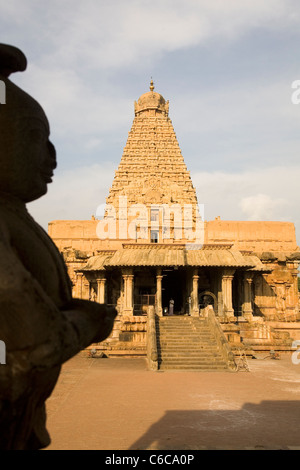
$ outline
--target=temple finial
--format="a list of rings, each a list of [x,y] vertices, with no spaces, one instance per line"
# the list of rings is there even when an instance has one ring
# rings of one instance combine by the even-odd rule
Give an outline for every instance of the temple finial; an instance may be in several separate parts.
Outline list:
[[[150,87],[150,91],[152,91],[153,93],[154,89],[154,83],[151,77]]]

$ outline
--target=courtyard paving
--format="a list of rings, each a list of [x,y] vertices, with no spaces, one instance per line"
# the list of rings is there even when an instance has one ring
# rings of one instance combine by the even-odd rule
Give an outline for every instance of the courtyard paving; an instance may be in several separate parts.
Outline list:
[[[52,441],[47,450],[236,450],[278,450],[300,450],[300,365],[293,364],[290,355],[283,356],[278,360],[262,357],[248,360],[250,371],[242,370],[238,372],[148,371],[146,360],[141,358],[91,358],[83,351],[65,364],[54,392],[47,402],[48,428]]]

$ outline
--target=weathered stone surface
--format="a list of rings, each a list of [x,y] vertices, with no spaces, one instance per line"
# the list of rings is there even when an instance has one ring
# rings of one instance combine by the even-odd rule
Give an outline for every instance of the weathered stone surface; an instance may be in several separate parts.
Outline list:
[[[26,69],[26,59],[22,52],[10,46],[0,45],[0,78],[6,85],[6,104],[0,106],[0,276],[0,339],[6,344],[6,364],[0,365],[0,449],[37,449],[47,446],[50,440],[46,427],[45,400],[50,396],[59,375],[61,364],[90,344],[104,339],[111,333],[116,311],[104,305],[72,298],[71,285],[63,259],[53,242],[27,212],[26,203],[44,195],[52,178],[56,163],[55,149],[49,139],[49,123],[40,105],[7,78],[10,73]]]

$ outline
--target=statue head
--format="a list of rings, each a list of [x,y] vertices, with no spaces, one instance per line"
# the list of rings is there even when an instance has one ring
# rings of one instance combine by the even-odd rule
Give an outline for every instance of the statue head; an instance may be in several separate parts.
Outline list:
[[[12,195],[26,203],[39,198],[47,192],[47,185],[52,181],[53,171],[56,166],[56,156],[55,149],[49,139],[50,130],[48,120],[41,106],[29,95],[10,81],[9,76],[12,72],[25,71],[27,64],[26,58],[20,50],[12,46],[0,44],[0,80],[5,84],[6,104],[0,104],[0,192]]]

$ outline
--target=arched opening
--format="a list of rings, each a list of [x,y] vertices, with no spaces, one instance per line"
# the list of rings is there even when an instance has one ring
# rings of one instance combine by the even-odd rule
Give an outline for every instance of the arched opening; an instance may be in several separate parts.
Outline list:
[[[199,299],[199,308],[202,309],[203,309],[209,305],[212,305],[215,312],[217,312],[217,299],[214,293],[213,293],[209,291],[203,291],[201,292],[200,292],[198,297]]]

